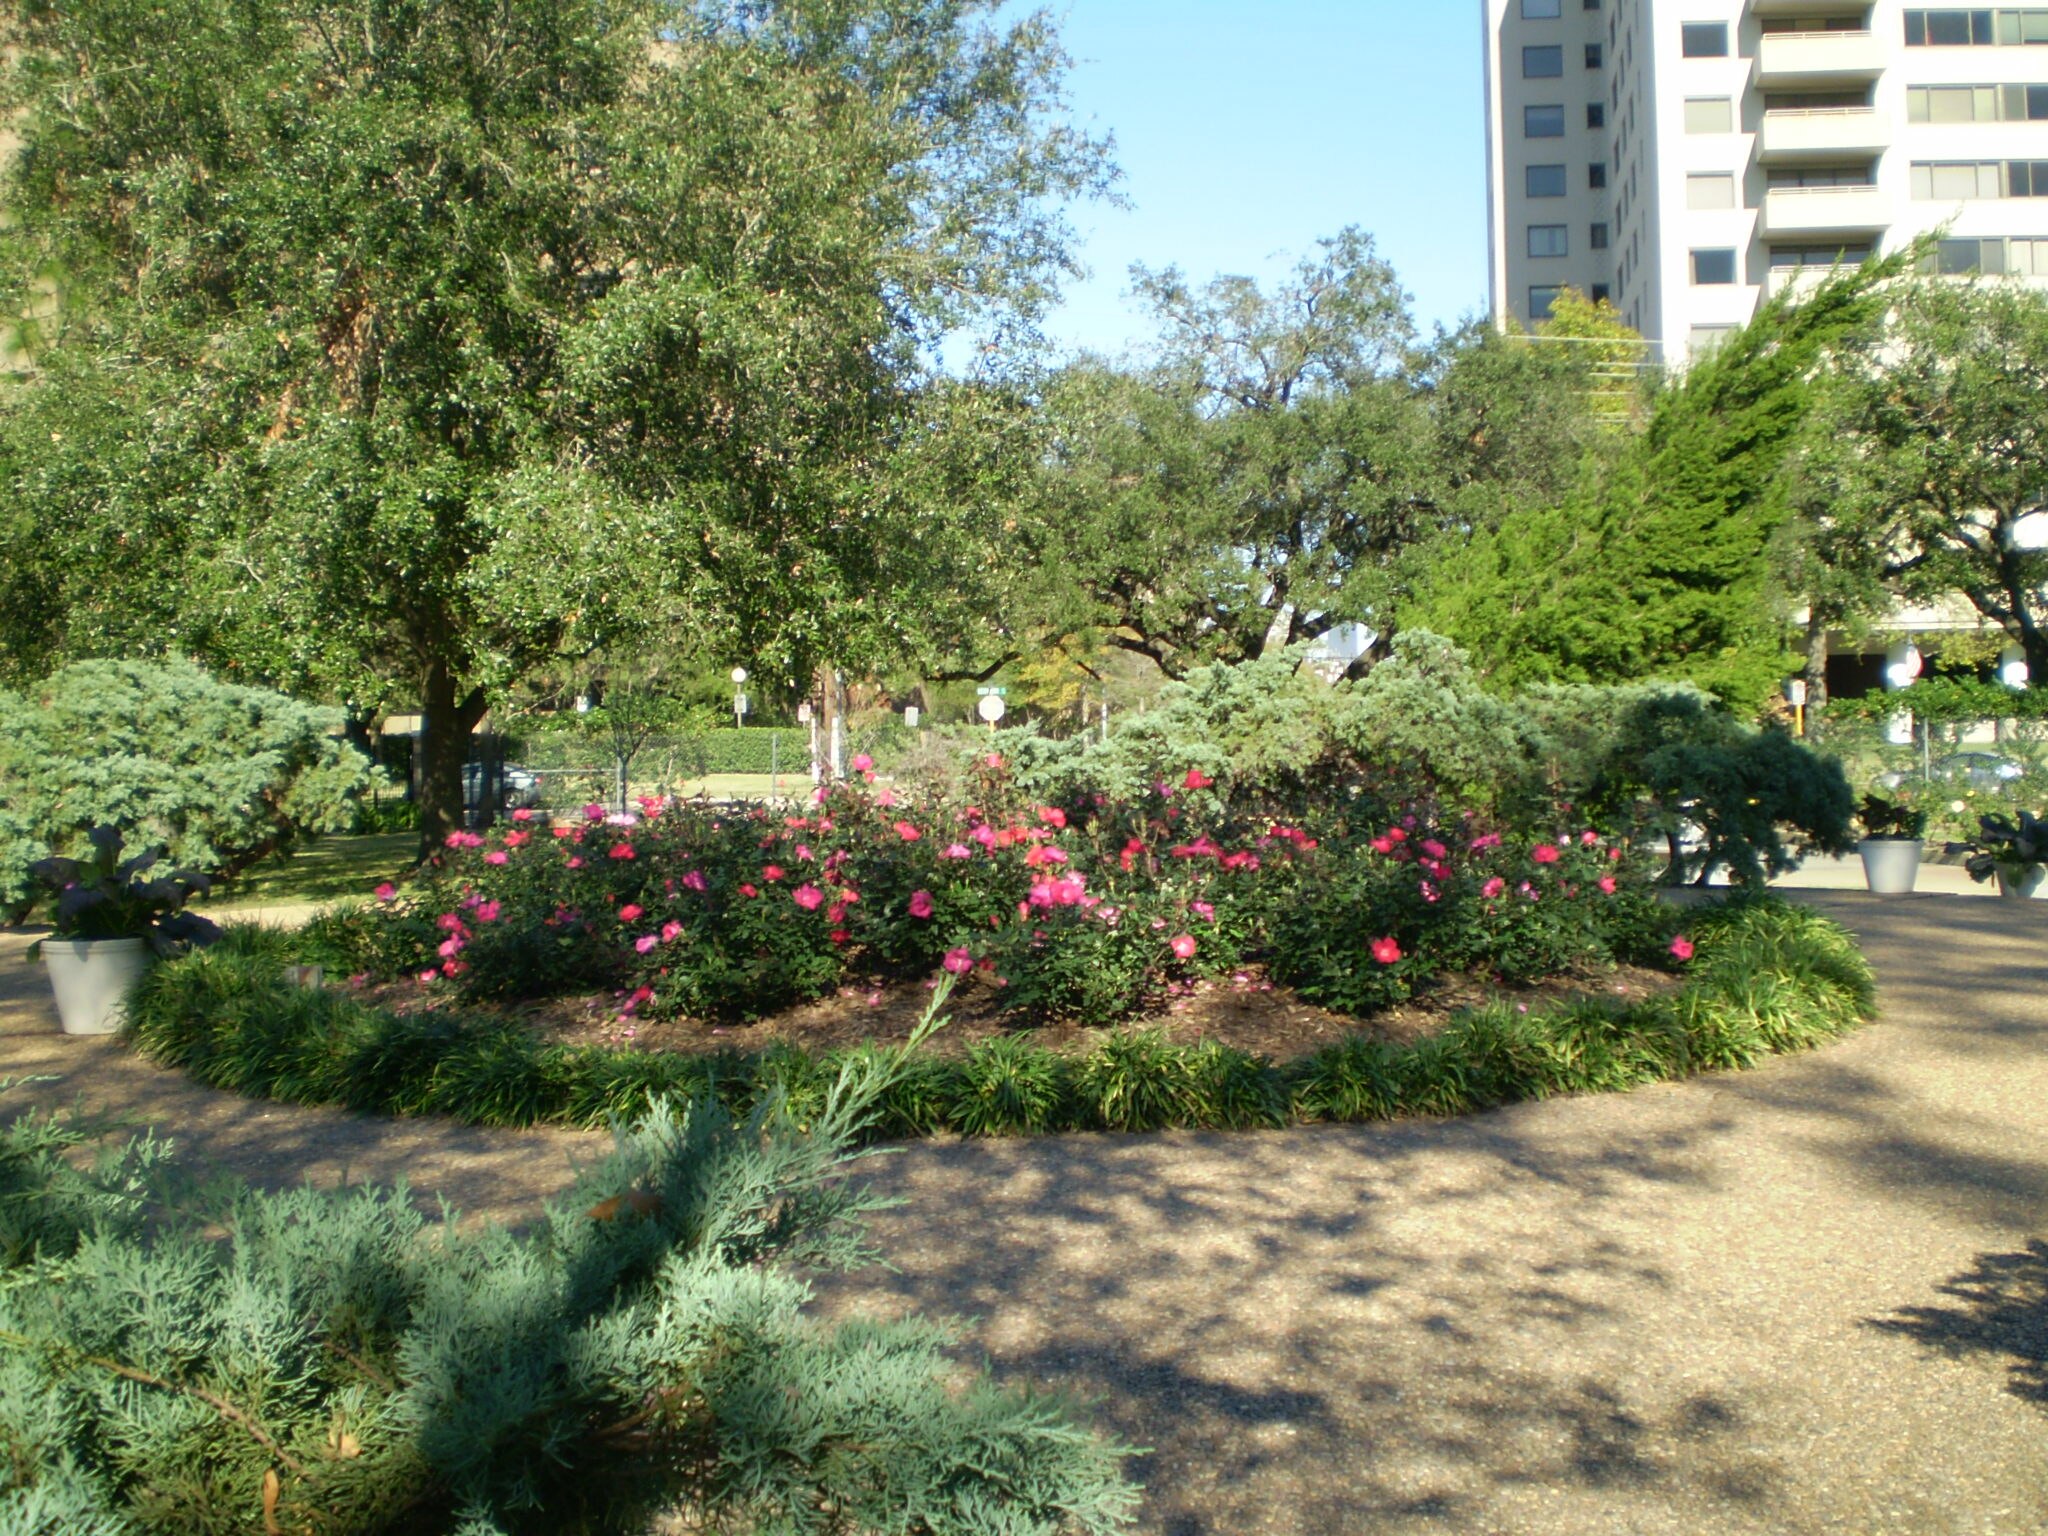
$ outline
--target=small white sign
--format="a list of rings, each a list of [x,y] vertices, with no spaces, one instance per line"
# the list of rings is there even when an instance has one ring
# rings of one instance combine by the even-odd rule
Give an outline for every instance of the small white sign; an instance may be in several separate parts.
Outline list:
[[[920,718],[920,710],[916,705],[905,706],[904,715],[904,721],[907,728],[917,729]]]
[[[1001,720],[1006,712],[1006,706],[1003,698],[996,694],[985,694],[980,699],[977,708],[981,719],[992,725]]]

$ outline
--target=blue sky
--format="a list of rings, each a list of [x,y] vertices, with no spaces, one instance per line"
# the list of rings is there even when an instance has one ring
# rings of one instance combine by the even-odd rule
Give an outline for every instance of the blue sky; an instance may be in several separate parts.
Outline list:
[[[1074,287],[1046,329],[1057,343],[1113,353],[1145,332],[1145,320],[1126,298],[1129,264],[1178,265],[1199,282],[1222,271],[1273,279],[1318,238],[1353,222],[1372,232],[1411,294],[1422,327],[1484,310],[1486,284],[1480,14],[1478,0],[1050,0],[1076,64],[1069,83],[1074,113],[1094,130],[1114,132],[1129,210],[1083,204],[1073,214],[1092,277]]]

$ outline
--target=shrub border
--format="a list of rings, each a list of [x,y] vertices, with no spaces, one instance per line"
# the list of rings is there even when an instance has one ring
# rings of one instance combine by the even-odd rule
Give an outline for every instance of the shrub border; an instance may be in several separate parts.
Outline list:
[[[1814,1048],[1875,1017],[1874,978],[1846,930],[1816,913],[1765,897],[1696,909],[1690,921],[1697,952],[1677,993],[1627,1004],[1587,1000],[1524,1014],[1502,1001],[1457,1015],[1442,1033],[1405,1045],[1358,1035],[1283,1065],[1216,1042],[1175,1045],[1154,1031],[1118,1032],[1086,1056],[1061,1055],[1017,1034],[981,1042],[959,1059],[915,1058],[881,1103],[871,1134],[884,1138],[1037,1134],[1080,1131],[1226,1130],[1453,1115],[1562,1094],[1617,1091],[1706,1072],[1749,1068],[1771,1055]],[[815,1055],[785,1044],[707,1057],[540,1043],[518,1025],[440,1013],[400,1017],[341,992],[286,984],[290,934],[244,926],[211,948],[154,968],[131,996],[128,1039],[148,1057],[214,1087],[252,1096],[390,1115],[438,1114],[480,1126],[600,1125],[637,1119],[654,1097],[690,1098],[710,1091],[740,1114],[779,1089],[799,1115],[823,1097],[847,1056],[878,1051],[873,1044]]]

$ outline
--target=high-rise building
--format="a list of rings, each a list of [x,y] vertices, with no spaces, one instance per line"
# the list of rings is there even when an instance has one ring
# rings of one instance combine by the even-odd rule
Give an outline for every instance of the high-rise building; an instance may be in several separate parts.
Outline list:
[[[1668,361],[1678,361],[1749,318],[1764,294],[1947,226],[1936,260],[1941,271],[2018,273],[2048,281],[2048,8],[1930,8],[1873,0],[1484,0],[1491,299],[1496,320],[1539,321],[1563,285],[1608,298]]]

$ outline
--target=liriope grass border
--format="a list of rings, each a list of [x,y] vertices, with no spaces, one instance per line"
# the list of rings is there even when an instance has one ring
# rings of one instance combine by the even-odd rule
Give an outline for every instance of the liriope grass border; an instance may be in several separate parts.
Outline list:
[[[1072,1131],[1229,1130],[1454,1114],[1566,1094],[1617,1091],[1703,1072],[1739,1069],[1832,1040],[1875,1015],[1873,975],[1845,929],[1818,914],[1768,898],[1700,909],[1691,921],[1696,953],[1676,994],[1624,1004],[1590,1000],[1524,1013],[1503,1002],[1459,1014],[1440,1034],[1406,1045],[1359,1035],[1282,1066],[1219,1043],[1175,1044],[1152,1032],[1119,1032],[1086,1056],[1061,1055],[1017,1034],[987,1040],[957,1059],[916,1058],[891,1088],[872,1131],[879,1137],[1024,1135]],[[707,1057],[545,1044],[515,1024],[449,1014],[393,1015],[342,991],[289,986],[290,935],[253,927],[233,930],[219,945],[153,969],[131,997],[129,1039],[147,1056],[211,1086],[251,1096],[393,1115],[437,1114],[480,1126],[599,1125],[635,1118],[655,1096],[692,1097],[712,1091],[739,1112],[779,1088],[797,1109],[822,1098],[848,1052],[811,1054],[790,1046]]]

